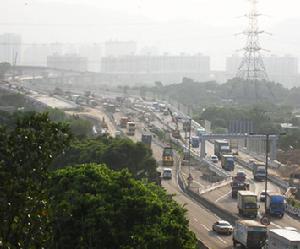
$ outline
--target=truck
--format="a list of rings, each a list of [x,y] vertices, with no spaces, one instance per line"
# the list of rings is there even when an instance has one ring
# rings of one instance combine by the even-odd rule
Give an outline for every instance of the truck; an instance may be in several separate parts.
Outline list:
[[[163,166],[173,166],[174,161],[173,156],[173,151],[171,146],[170,145],[166,145],[163,150],[162,157],[162,162]]]
[[[120,127],[122,128],[126,128],[127,126],[128,121],[129,123],[129,118],[127,117],[121,117],[120,122]]]
[[[285,212],[285,200],[284,196],[278,193],[272,193],[268,192],[267,191],[265,200],[266,202],[266,213],[274,216],[283,217]]]
[[[199,137],[197,136],[192,136],[191,140],[191,144],[193,148],[199,148]]]
[[[289,229],[270,229],[268,233],[268,237],[267,246],[268,249],[278,249],[287,248],[300,249],[300,233],[297,231]]]
[[[230,154],[231,152],[230,146],[227,140],[215,140],[214,147],[214,154],[220,159],[221,159],[221,155],[224,154]]]
[[[127,135],[132,136],[134,136],[135,132],[136,125],[135,122],[128,122],[127,125]]]
[[[201,127],[202,128],[197,128],[196,131],[196,135],[200,137],[201,136],[206,133],[206,132],[205,128]]]
[[[232,177],[231,187],[232,191],[232,198],[237,198],[238,191],[244,191],[249,190],[249,183],[246,182],[246,176],[244,172],[240,171],[236,173],[236,175]]]
[[[266,176],[266,169],[265,164],[261,163],[254,163],[253,165],[252,174],[253,172],[253,177],[255,181],[264,181]]]
[[[241,215],[245,217],[256,218],[258,213],[259,206],[257,200],[257,196],[255,193],[248,191],[238,191],[238,198],[237,203],[238,211],[239,215]]]
[[[152,139],[152,135],[148,133],[143,133],[141,139],[142,143],[146,145],[146,146],[150,148],[151,146]]]
[[[221,157],[221,166],[224,170],[229,171],[233,171],[234,169],[234,159],[233,155],[228,155],[222,154]]]
[[[267,238],[267,227],[254,220],[237,220],[233,231],[233,237],[232,237],[234,249],[239,244],[242,248],[253,249],[260,249],[265,247]]]

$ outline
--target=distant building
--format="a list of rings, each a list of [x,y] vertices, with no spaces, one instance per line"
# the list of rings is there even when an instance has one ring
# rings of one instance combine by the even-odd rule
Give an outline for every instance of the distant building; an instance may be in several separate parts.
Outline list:
[[[87,71],[87,58],[85,57],[81,57],[77,55],[71,54],[63,55],[53,54],[55,55],[48,56],[47,59],[47,67],[61,69],[77,71],[81,71],[82,72]]]
[[[111,57],[106,57],[102,58],[102,73],[116,75],[121,79],[128,80],[128,83],[152,83],[156,81],[160,81],[167,84],[172,83],[181,82],[184,77],[191,78],[200,81],[204,81],[209,79],[210,69],[210,57],[199,54],[194,56],[184,55],[172,56],[168,55],[160,56],[133,56]]]
[[[102,46],[103,45],[99,44],[94,43],[96,44],[91,44],[81,45],[79,48],[78,52],[80,56],[88,58],[87,59],[87,67],[88,71],[95,72],[100,72],[101,68],[102,47]]]
[[[20,63],[21,53],[21,36],[17,34],[10,33],[7,33],[0,35],[0,62],[7,62],[13,65],[14,63],[18,64]]]
[[[108,57],[115,57],[131,55],[135,55],[137,50],[137,43],[133,41],[109,41],[105,42],[105,56]]]
[[[277,56],[271,55],[273,56],[263,57],[263,59],[269,79],[273,81],[278,82],[282,84],[286,87],[300,86],[299,85],[298,58],[290,56]],[[242,58],[236,55],[227,58],[226,63],[226,74],[228,78],[236,77],[235,76],[242,60]]]
[[[39,66],[46,66],[47,64],[47,58],[51,53],[50,48],[48,44],[32,44],[24,49],[23,55],[22,58],[22,65]]]

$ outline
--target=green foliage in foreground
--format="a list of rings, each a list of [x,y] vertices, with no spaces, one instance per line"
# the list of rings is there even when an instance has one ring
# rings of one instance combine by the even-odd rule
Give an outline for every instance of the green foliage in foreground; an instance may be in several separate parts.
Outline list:
[[[83,165],[75,167],[70,167],[56,171],[52,174],[50,183],[51,201],[51,207],[53,211],[53,248],[101,248],[106,249],[131,248],[140,249],[145,248],[167,249],[196,248],[196,240],[194,234],[188,230],[188,222],[185,217],[185,210],[169,197],[162,188],[135,180],[131,176],[126,170],[115,172],[102,165]]]
[[[69,128],[65,125],[50,122],[46,114],[32,114],[23,117],[17,121],[14,128],[7,129],[0,126],[0,225],[0,240],[2,244],[1,248],[43,248],[46,244],[51,236],[51,231],[48,226],[49,219],[48,198],[47,192],[48,168],[53,158],[60,154],[70,141]]]
[[[105,163],[110,168],[114,170],[121,170],[127,167],[131,173],[138,179],[145,178],[149,179],[151,181],[155,181],[156,177],[156,162],[152,155],[152,151],[143,144],[139,142],[135,143],[128,139],[117,139],[102,137],[96,139],[76,140],[71,145],[63,154],[58,157],[53,164],[53,169],[61,168],[67,166],[86,163]]]

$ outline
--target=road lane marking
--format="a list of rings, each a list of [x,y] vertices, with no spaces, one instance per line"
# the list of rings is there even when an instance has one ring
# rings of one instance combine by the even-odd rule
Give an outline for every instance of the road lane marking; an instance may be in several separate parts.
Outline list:
[[[216,237],[223,243],[226,244],[228,243],[219,236]]]
[[[229,191],[229,192],[216,199],[215,203],[219,202],[220,200],[225,198],[230,195],[232,191]]]
[[[201,224],[207,231],[211,231],[210,230],[206,225],[202,224]]]
[[[279,225],[272,222],[270,224],[280,229],[283,227]]]

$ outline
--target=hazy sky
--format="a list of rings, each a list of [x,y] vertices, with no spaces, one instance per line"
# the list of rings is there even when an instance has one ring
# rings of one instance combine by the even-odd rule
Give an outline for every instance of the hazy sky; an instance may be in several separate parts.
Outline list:
[[[233,35],[242,31],[246,28],[247,20],[241,17],[247,12],[249,4],[248,0],[105,0],[0,0],[2,11],[0,17],[0,33],[7,32],[21,33],[25,43],[38,42],[102,42],[108,40],[134,40],[138,42],[140,49],[144,46],[157,46],[160,52],[178,53],[182,52],[193,53],[200,52],[212,56],[212,67],[218,69],[223,68],[225,57],[234,53],[244,45],[244,37]],[[293,54],[300,57],[300,33],[299,29],[300,19],[299,13],[300,5],[300,0],[260,0],[258,7],[267,16],[262,16],[260,21],[262,29],[266,29],[274,35],[270,37],[264,36],[261,41],[262,45],[268,49],[274,54]]]

